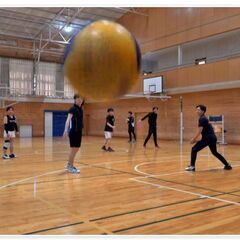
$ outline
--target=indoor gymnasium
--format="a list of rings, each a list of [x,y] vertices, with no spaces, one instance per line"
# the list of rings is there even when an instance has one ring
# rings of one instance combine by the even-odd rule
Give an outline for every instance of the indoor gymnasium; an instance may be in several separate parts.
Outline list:
[[[240,235],[240,147],[240,7],[119,7],[0,7],[0,128],[1,142],[0,179],[0,235],[203,235]]]

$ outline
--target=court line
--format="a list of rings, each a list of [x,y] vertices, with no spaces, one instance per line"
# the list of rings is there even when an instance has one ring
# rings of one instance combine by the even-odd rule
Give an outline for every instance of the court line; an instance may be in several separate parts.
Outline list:
[[[240,206],[240,203],[238,202],[231,201],[222,199],[220,198],[212,197],[208,195],[197,193],[189,191],[183,190],[177,188],[165,186],[164,185],[156,184],[144,181],[139,180],[134,178],[131,178],[131,180],[141,183],[153,186],[158,188],[162,188],[175,191],[179,192],[193,195],[198,196],[201,198],[206,198],[227,203],[233,204],[239,206]]]
[[[139,164],[134,167],[134,170],[139,173],[144,175],[146,176],[137,177],[139,178],[156,177],[166,176],[179,174],[186,173],[191,173],[192,175],[192,172],[188,172],[184,170],[185,171],[180,171],[171,173],[161,174],[151,174],[141,171],[138,169],[140,166],[147,165],[152,163],[156,163],[156,161],[151,161],[153,162],[149,162],[141,163]],[[217,167],[215,168],[208,168],[200,170],[197,172],[202,172],[209,171],[217,169],[223,169],[223,167]],[[238,167],[240,166],[240,164],[238,165],[232,165],[233,168]]]
[[[231,206],[233,205],[231,204],[228,204],[224,205],[216,207],[211,208],[198,211],[186,214],[176,216],[169,218],[163,219],[156,221],[150,222],[143,224],[137,225],[130,227],[117,230],[112,231],[113,233],[117,233],[129,230],[136,228],[138,228],[151,225],[154,224],[160,223],[161,222],[165,222],[170,220],[174,220],[179,218],[186,217],[197,214],[213,210],[226,207]]]
[[[58,170],[49,172],[35,176],[34,176],[27,178],[16,181],[2,186],[0,186],[0,190],[1,190],[7,187],[18,184],[19,183],[34,179],[35,178],[41,177],[43,176],[50,175],[55,173],[67,171],[67,169],[60,169],[62,170]]]
[[[53,230],[61,228],[69,227],[70,226],[79,225],[85,223],[82,221],[74,223],[58,226],[50,228],[43,229],[31,232],[24,233],[21,235],[29,235],[39,233]]]

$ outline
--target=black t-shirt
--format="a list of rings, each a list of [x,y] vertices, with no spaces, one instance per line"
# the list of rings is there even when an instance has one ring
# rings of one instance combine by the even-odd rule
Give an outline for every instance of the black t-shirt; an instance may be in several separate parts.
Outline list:
[[[113,128],[111,128],[111,127],[107,125],[107,123],[112,124],[110,125],[114,126],[115,119],[114,116],[108,115],[106,118],[106,122],[105,126],[104,131],[113,132]]]
[[[151,112],[149,113],[140,120],[144,120],[144,119],[148,118],[149,127],[154,128],[156,128],[157,122],[157,114],[153,112]]]
[[[128,127],[130,128],[134,128],[134,118],[135,117],[131,116],[130,117],[129,116],[127,120],[128,122]]]
[[[7,123],[6,125],[7,131],[14,131],[14,130],[18,131],[17,125],[16,122],[16,117],[14,116],[7,115]]]
[[[209,135],[215,135],[214,130],[211,124],[208,119],[205,115],[204,115],[200,117],[199,120],[198,126],[201,127],[203,127],[201,134],[202,134],[202,137],[205,137]]]
[[[73,131],[78,132],[82,131],[83,125],[83,112],[82,108],[75,104],[74,103],[73,107],[70,108],[68,112],[68,113],[72,114],[72,116],[70,126],[70,131]]]

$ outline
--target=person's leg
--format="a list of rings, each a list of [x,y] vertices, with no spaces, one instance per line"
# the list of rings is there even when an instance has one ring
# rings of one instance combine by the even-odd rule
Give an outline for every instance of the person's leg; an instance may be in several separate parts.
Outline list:
[[[132,132],[134,137],[135,142],[136,140],[135,128],[132,128]]]
[[[199,141],[192,147],[191,156],[191,166],[194,167],[195,167],[196,160],[197,154],[198,152],[207,146],[208,146],[208,142],[205,140],[201,140]]]
[[[77,147],[72,147],[71,146],[69,155],[68,164],[69,166],[73,166],[75,157],[77,153],[79,150],[79,148]]]
[[[4,138],[3,151],[3,158],[5,159],[10,157],[7,155],[7,153],[8,148],[10,148],[10,142],[9,138],[4,137],[6,138]]]
[[[10,138],[10,156],[13,155],[14,147],[14,139],[12,138]]]
[[[157,138],[157,129],[153,129],[153,135],[155,147],[158,147]]]
[[[70,145],[70,149],[68,161],[67,168],[70,173],[80,173],[80,170],[75,167],[74,164],[75,157],[80,148],[81,144],[82,134],[81,132],[70,132],[69,135]]]
[[[216,137],[212,137],[211,136],[210,141],[209,147],[213,155],[217,158],[226,166],[230,166],[230,165],[223,156],[219,153],[218,153],[216,144],[217,142],[217,141]]]
[[[146,145],[150,138],[152,134],[152,130],[153,129],[149,128],[148,134],[144,142],[144,145],[142,146],[146,147]]]
[[[129,140],[130,143],[132,141],[131,128],[128,128]]]

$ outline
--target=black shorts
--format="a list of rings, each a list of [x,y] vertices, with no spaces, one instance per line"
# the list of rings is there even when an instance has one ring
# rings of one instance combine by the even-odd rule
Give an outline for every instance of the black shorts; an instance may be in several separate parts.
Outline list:
[[[82,132],[80,131],[70,131],[69,133],[69,137],[70,147],[74,147],[79,148],[81,145],[82,136]]]

